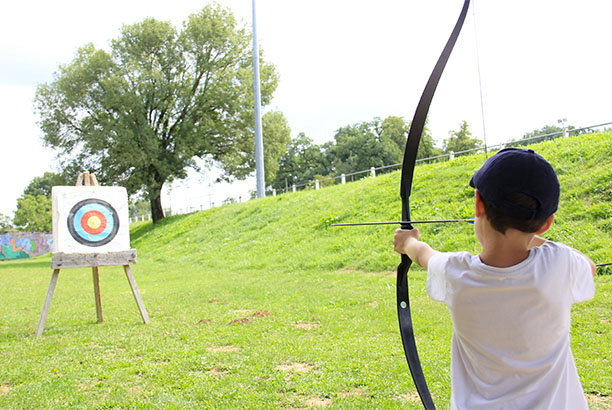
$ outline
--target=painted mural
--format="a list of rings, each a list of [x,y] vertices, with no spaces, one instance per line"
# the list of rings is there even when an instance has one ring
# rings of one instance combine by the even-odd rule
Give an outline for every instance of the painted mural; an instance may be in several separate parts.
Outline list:
[[[0,234],[0,260],[7,260],[28,258],[42,255],[53,251],[53,237],[52,233],[36,232],[6,232]]]

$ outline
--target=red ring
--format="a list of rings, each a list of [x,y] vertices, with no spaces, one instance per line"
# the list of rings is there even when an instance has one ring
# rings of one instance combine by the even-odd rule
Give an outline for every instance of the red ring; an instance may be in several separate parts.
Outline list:
[[[85,213],[81,219],[81,225],[85,232],[90,234],[95,235],[102,233],[106,229],[107,221],[104,215],[100,212],[96,210],[92,210]],[[100,220],[100,224],[97,228],[93,228],[89,226],[87,222],[91,218],[95,216]]]

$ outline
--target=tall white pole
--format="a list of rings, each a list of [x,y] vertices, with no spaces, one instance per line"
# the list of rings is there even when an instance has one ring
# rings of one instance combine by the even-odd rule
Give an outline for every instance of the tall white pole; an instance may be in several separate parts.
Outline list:
[[[265,197],[264,157],[263,152],[263,141],[262,132],[261,109],[260,80],[259,69],[259,53],[256,26],[256,9],[255,0],[252,0],[252,11],[253,15],[252,20],[253,63],[254,93],[255,127],[255,146],[256,168],[256,194],[257,198],[261,198]]]

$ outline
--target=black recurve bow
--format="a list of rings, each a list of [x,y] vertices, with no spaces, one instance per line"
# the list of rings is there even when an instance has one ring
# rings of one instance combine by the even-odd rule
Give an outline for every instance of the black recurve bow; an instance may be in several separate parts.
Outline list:
[[[431,102],[436,88],[465,20],[470,0],[464,0],[464,4],[455,26],[430,76],[416,109],[410,128],[407,140],[402,167],[400,196],[402,201],[402,221],[410,221],[409,197],[411,192],[412,183],[418,148]],[[434,405],[420,362],[416,345],[410,309],[407,276],[408,271],[412,263],[411,259],[406,255],[402,254],[400,264],[397,269],[397,300],[400,331],[405,354],[415,385],[425,409],[436,409]],[[412,224],[402,224],[401,229],[413,229]]]

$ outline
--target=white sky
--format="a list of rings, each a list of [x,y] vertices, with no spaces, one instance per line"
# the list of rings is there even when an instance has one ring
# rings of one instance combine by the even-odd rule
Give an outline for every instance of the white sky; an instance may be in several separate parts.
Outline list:
[[[379,116],[398,115],[410,120],[427,79],[463,5],[461,0],[408,1],[404,0],[314,0],[298,2],[287,0],[257,0],[258,35],[265,59],[275,65],[280,75],[280,83],[270,108],[282,111],[288,120],[294,136],[303,131],[317,143],[332,140],[335,129]],[[612,2],[605,0],[517,0],[510,2],[473,0],[463,31],[439,85],[430,111],[429,124],[434,136],[440,142],[465,119],[475,136],[482,138],[483,132],[476,53],[476,42],[479,49],[487,144],[495,144],[567,118],[570,125],[585,126],[612,121],[612,93],[610,41],[612,37]],[[78,47],[90,42],[106,50],[110,40],[116,38],[122,25],[138,22],[148,17],[172,21],[178,28],[188,15],[199,10],[206,2],[189,0],[176,1],[140,0],[93,2],[78,0],[22,0],[0,4],[0,164],[1,180],[0,213],[11,215],[16,206],[16,201],[32,178],[54,170],[53,153],[44,150],[32,102],[37,84],[51,82],[59,64],[70,63]],[[232,195],[237,188],[221,187],[208,189],[208,177],[196,177],[194,183],[180,182],[172,192],[191,191],[189,198],[166,200],[164,206],[181,207],[176,201],[206,201],[210,192],[218,201]],[[251,26],[251,0],[222,0],[246,25]],[[255,186],[252,180],[238,188],[244,193]]]

